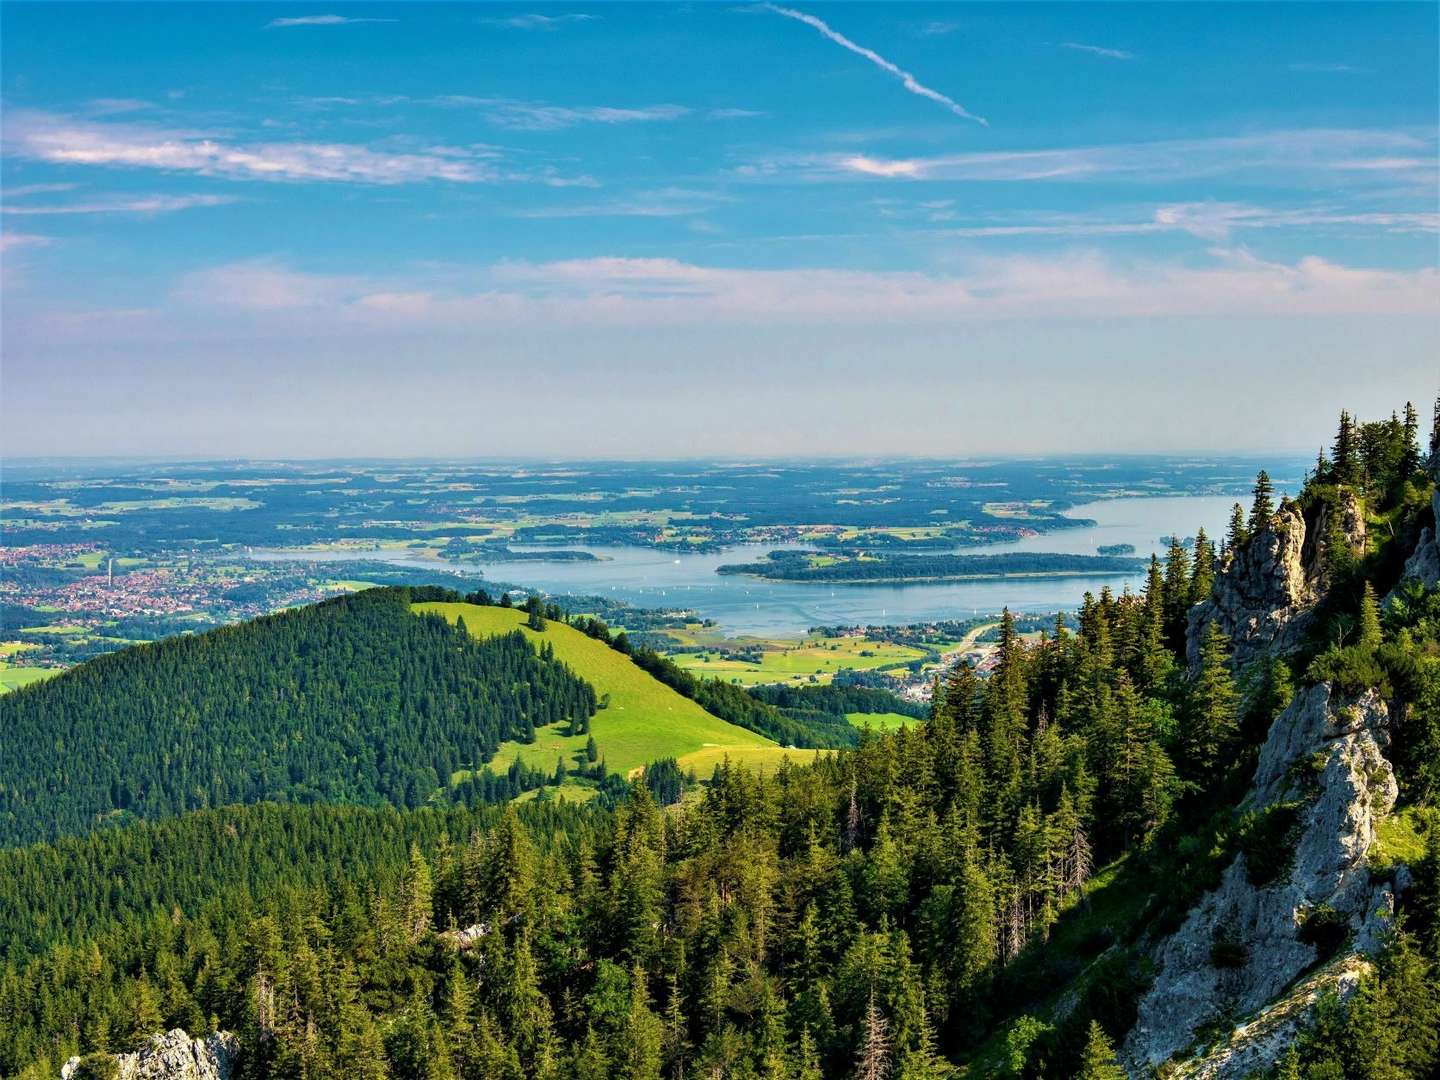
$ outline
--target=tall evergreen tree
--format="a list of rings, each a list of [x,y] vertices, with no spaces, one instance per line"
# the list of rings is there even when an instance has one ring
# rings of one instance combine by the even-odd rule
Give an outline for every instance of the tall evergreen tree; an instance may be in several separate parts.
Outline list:
[[[1401,455],[1397,470],[1401,481],[1409,481],[1420,472],[1422,463],[1419,435],[1419,426],[1418,413],[1412,402],[1406,402],[1404,412]]]
[[[1248,532],[1253,535],[1267,529],[1271,524],[1274,513],[1273,486],[1267,471],[1262,468],[1257,475],[1253,491],[1253,498],[1248,525]]]
[[[1086,1043],[1081,1056],[1080,1070],[1076,1075],[1078,1080],[1126,1080],[1127,1074],[1119,1063],[1112,1045],[1098,1022],[1092,1020],[1088,1031]]]
[[[1358,437],[1353,419],[1348,411],[1342,411],[1335,441],[1332,451],[1332,472],[1335,480],[1340,483],[1353,484],[1358,483],[1360,467]]]
[[[1202,645],[1199,670],[1191,684],[1182,731],[1182,740],[1191,775],[1206,776],[1224,760],[1224,753],[1237,735],[1236,693],[1232,676],[1227,666],[1228,642],[1216,624],[1211,621]]]

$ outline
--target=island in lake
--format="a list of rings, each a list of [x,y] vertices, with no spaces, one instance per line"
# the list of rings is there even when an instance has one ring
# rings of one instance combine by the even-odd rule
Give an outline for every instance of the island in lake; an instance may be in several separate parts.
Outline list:
[[[749,563],[720,565],[717,574],[743,574],[774,580],[862,584],[1026,577],[1125,576],[1144,569],[1141,559],[1054,553],[1012,553],[989,555],[895,555],[881,552],[842,556],[809,551],[772,551],[765,559]]]

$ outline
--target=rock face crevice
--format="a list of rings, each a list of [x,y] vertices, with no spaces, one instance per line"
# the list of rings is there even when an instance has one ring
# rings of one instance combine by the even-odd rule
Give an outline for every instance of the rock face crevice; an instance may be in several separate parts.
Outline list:
[[[238,1041],[234,1033],[218,1032],[202,1038],[193,1038],[179,1028],[166,1033],[152,1036],[147,1046],[136,1052],[114,1055],[118,1067],[117,1080],[230,1080],[234,1067]],[[61,1080],[71,1080],[79,1070],[81,1059],[74,1056],[61,1069]]]
[[[1324,684],[1304,690],[1275,722],[1262,752],[1246,809],[1294,808],[1293,859],[1274,882],[1254,885],[1242,851],[1226,869],[1218,887],[1199,902],[1178,931],[1153,946],[1156,979],[1139,1004],[1136,1023],[1124,1046],[1124,1058],[1131,1075],[1143,1076],[1167,1061],[1189,1058],[1216,1032],[1228,1033],[1247,1016],[1255,1022],[1323,958],[1302,927],[1319,910],[1346,936],[1341,966],[1377,949],[1394,902],[1388,885],[1372,880],[1366,863],[1378,820],[1391,810],[1399,791],[1383,749],[1388,743],[1386,705],[1373,692],[1350,700],[1336,698]],[[1279,1026],[1271,1025],[1268,1038],[1244,1044],[1245,1049],[1180,1064],[1174,1075],[1239,1078],[1261,1066],[1268,1045],[1284,1048]],[[1304,1008],[1285,1029],[1292,1032],[1309,1010]]]

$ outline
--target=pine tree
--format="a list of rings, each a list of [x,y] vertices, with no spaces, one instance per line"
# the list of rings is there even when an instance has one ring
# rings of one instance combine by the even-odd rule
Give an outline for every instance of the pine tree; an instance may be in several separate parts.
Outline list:
[[[1086,1044],[1082,1053],[1080,1070],[1077,1075],[1077,1080],[1126,1080],[1127,1074],[1119,1063],[1112,1045],[1098,1022],[1091,1020]]]
[[[1269,527],[1273,519],[1274,512],[1273,487],[1267,471],[1262,468],[1257,474],[1253,492],[1253,500],[1248,523],[1248,532],[1253,535],[1263,531]]]
[[[1246,527],[1244,509],[1238,502],[1233,505],[1227,532],[1226,542],[1227,550],[1232,558],[1244,547],[1248,540],[1250,535]]]
[[[1379,647],[1382,641],[1382,632],[1379,606],[1372,583],[1368,580],[1364,583],[1358,616],[1358,638],[1357,643],[1361,649],[1373,650]]]
[[[1440,471],[1440,394],[1438,394],[1432,410],[1432,428],[1429,441],[1429,451],[1428,466],[1433,475]]]
[[[1185,753],[1192,775],[1207,776],[1223,761],[1224,752],[1233,742],[1237,733],[1236,694],[1233,679],[1226,665],[1228,646],[1225,636],[1216,623],[1211,621],[1202,645],[1200,669],[1191,686],[1182,735]]]
[[[1357,445],[1357,435],[1354,422],[1348,411],[1341,411],[1336,439],[1332,450],[1333,474],[1336,482],[1344,484],[1355,484],[1359,478],[1359,449]]]
[[[1191,589],[1189,556],[1179,537],[1172,536],[1166,558],[1164,585],[1165,633],[1167,643],[1176,653],[1183,652],[1184,648]]]
[[[1409,481],[1421,471],[1421,453],[1419,441],[1419,426],[1418,413],[1412,402],[1406,402],[1404,412],[1401,455],[1397,468],[1399,479],[1403,482]]]
[[[802,1026],[792,1058],[791,1073],[795,1080],[823,1080],[823,1072],[820,1056],[813,1036],[808,1026]]]
[[[418,845],[412,841],[410,847],[408,868],[404,882],[405,930],[411,942],[418,941],[432,926],[433,884],[431,870]]]
[[[1214,579],[1215,567],[1215,551],[1203,527],[1197,531],[1195,540],[1189,602],[1192,606],[1209,598]]]

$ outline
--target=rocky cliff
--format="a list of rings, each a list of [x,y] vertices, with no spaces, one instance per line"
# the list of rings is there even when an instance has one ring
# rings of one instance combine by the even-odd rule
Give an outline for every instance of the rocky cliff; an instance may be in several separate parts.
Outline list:
[[[193,1038],[180,1028],[152,1036],[148,1045],[137,1052],[114,1055],[117,1067],[116,1080],[230,1080],[233,1069],[237,1040],[232,1033],[218,1032],[203,1038]],[[73,1057],[61,1069],[61,1080],[69,1080],[84,1075],[81,1058]]]
[[[1275,513],[1270,524],[1231,553],[1217,575],[1209,598],[1190,610],[1187,634],[1187,657],[1192,667],[1198,664],[1200,648],[1212,622],[1231,640],[1232,663],[1238,670],[1266,652],[1286,653],[1299,646],[1314,621],[1310,610],[1329,588],[1326,546],[1339,536],[1357,552],[1365,549],[1366,531],[1363,507],[1355,495],[1346,492],[1334,503],[1321,503],[1304,513],[1292,503],[1284,503]]]
[[[1388,743],[1386,705],[1373,692],[1352,700],[1337,699],[1325,684],[1303,691],[1271,727],[1245,807],[1255,821],[1279,822],[1281,830],[1234,858],[1216,889],[1204,897],[1177,932],[1154,944],[1150,955],[1158,974],[1139,1006],[1137,1021],[1123,1049],[1131,1075],[1142,1076],[1169,1060],[1178,1063],[1172,1075],[1238,1079],[1272,1061],[1309,1014],[1310,1006],[1324,989],[1351,987],[1377,944],[1394,902],[1388,883],[1373,880],[1366,864],[1377,821],[1393,807],[1398,788],[1383,749]],[[1270,864],[1257,880],[1260,861]]]
[[[1414,550],[1405,564],[1403,581],[1415,581],[1429,589],[1440,584],[1440,535],[1440,487],[1432,495],[1432,514],[1434,524],[1424,529]]]

